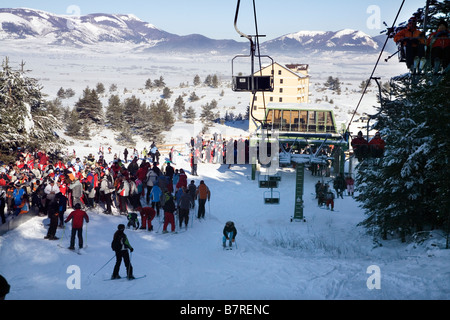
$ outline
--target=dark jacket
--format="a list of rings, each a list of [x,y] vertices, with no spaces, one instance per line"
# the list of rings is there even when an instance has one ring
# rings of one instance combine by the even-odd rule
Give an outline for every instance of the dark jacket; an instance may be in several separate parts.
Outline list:
[[[232,239],[235,239],[237,234],[237,230],[234,225],[233,223],[233,225],[229,227],[226,224],[223,230],[223,234],[227,239],[228,237],[230,232],[234,232],[233,233]]]
[[[126,235],[125,234],[123,230],[117,230],[114,235],[112,244],[111,246],[113,251],[117,251],[116,252],[129,249],[132,251],[134,250],[131,246]]]
[[[162,197],[166,197],[165,204],[164,202],[163,208],[165,212],[167,212],[172,213],[176,211],[176,209],[173,197],[171,194],[167,193],[166,193],[162,195],[164,196]]]

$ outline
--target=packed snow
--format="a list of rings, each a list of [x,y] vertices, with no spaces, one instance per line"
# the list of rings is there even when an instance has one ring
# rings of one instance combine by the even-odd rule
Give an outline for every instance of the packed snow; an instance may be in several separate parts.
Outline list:
[[[0,237],[0,272],[11,285],[8,300],[250,300],[330,300],[362,299],[375,300],[408,299],[450,299],[450,250],[445,250],[445,237],[437,231],[424,241],[402,243],[398,240],[377,241],[358,225],[364,218],[364,213],[350,195],[335,201],[335,211],[319,208],[314,195],[314,185],[319,179],[332,184],[333,177],[317,177],[306,171],[303,197],[305,221],[293,221],[295,199],[295,170],[291,168],[280,170],[281,180],[278,190],[281,197],[281,205],[264,205],[263,195],[266,190],[258,188],[259,175],[252,181],[250,165],[199,164],[198,176],[191,176],[185,144],[203,128],[201,124],[188,125],[178,122],[166,136],[166,145],[175,145],[179,152],[174,165],[187,171],[189,180],[204,181],[211,191],[211,201],[207,203],[206,220],[198,221],[195,210],[191,211],[188,231],[175,234],[161,234],[162,215],[153,221],[155,231],[125,230],[134,251],[131,256],[135,277],[147,275],[143,279],[109,281],[114,265],[114,253],[111,249],[111,241],[118,224],[127,224],[127,219],[116,211],[114,216],[104,215],[102,206],[88,212],[90,223],[85,225],[83,234],[86,247],[79,255],[66,249],[69,245],[70,224],[57,231],[58,241],[45,241],[48,220],[44,217],[36,217]],[[81,53],[77,56],[54,49],[43,54],[16,50],[9,51],[13,61],[20,62],[23,58],[27,63],[26,68],[33,69],[31,76],[39,77],[50,97],[62,86],[74,88],[78,95],[69,104],[77,100],[84,88],[103,81],[107,89],[111,82],[118,84],[122,101],[125,95],[138,94],[148,77],[154,79],[162,74],[172,88],[184,81],[191,81],[197,72],[202,77],[219,72],[224,78],[231,73],[229,61],[216,57],[143,57],[138,54],[111,54]],[[377,57],[349,57],[337,52],[334,57],[325,56],[307,61],[283,57],[285,63],[309,63],[311,68],[311,101],[322,100],[325,94],[334,99],[333,107],[341,123],[348,121],[360,95],[357,85],[368,77]],[[74,141],[67,151],[74,149],[80,157],[96,152],[100,146],[112,146],[112,154],[105,155],[107,161],[111,161],[114,154],[122,154],[124,147],[115,143],[115,133],[103,129],[87,142]],[[199,105],[218,97],[221,90],[226,91],[218,106],[244,112],[249,100],[247,95],[238,95],[224,87],[213,90],[208,88],[196,89],[203,98]],[[224,251],[222,247],[222,229],[228,220],[234,221],[238,231],[234,250]],[[219,131],[228,136],[247,137],[248,122],[214,126],[209,132]],[[331,93],[317,90],[329,75],[338,76],[343,83],[343,94],[338,96]],[[376,91],[373,87],[360,113],[372,111],[376,101]],[[381,66],[387,77],[400,73],[397,66]],[[138,140],[135,148],[149,147],[150,142]],[[152,97],[141,95],[146,102],[160,98],[155,91]],[[125,278],[125,269],[122,264],[120,275]],[[123,85],[131,92],[122,95]],[[185,89],[178,88],[173,98]]]

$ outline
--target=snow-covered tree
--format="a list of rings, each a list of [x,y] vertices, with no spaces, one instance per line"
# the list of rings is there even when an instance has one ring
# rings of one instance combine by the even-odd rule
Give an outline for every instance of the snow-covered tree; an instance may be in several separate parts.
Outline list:
[[[418,85],[410,85],[405,82],[393,84],[392,88],[395,100],[384,100],[380,108],[375,128],[383,134],[387,145],[385,155],[378,163],[374,164],[370,161],[360,166],[357,180],[361,194],[358,198],[368,216],[361,224],[386,239],[388,234],[400,235],[404,242],[407,235],[427,228],[448,227],[450,200],[449,168],[450,148],[450,110],[448,106],[448,98],[449,74],[436,85],[428,80]]]
[[[2,63],[0,71],[0,134],[1,148],[4,149],[27,146],[44,147],[48,150],[53,150],[64,143],[54,132],[61,127],[56,118],[48,112],[46,103],[41,92],[42,88],[36,79],[25,76],[25,71],[15,70],[9,65],[8,57]]]

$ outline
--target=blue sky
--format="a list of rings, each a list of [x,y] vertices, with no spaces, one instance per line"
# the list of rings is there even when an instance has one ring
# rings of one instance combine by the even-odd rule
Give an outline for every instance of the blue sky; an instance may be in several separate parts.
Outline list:
[[[56,1],[16,0],[8,0],[8,7],[24,7],[42,10],[58,14],[77,14],[85,15],[91,13],[131,13],[165,31],[181,35],[196,33],[215,39],[229,39],[240,40],[239,36],[234,29],[234,22],[237,0],[168,0],[162,1],[148,0],[144,1],[132,0],[94,0],[60,0]],[[372,35],[378,35],[383,28],[380,24],[384,20],[390,27],[402,2],[401,0],[323,0],[319,1],[309,0],[256,0],[259,33],[267,36],[262,41],[269,40],[285,34],[304,30],[319,31],[336,31],[347,28],[360,30]],[[239,29],[247,34],[255,34],[252,0],[241,0],[241,9],[238,24]],[[426,0],[406,0],[399,21],[405,21],[417,8],[425,6]]]

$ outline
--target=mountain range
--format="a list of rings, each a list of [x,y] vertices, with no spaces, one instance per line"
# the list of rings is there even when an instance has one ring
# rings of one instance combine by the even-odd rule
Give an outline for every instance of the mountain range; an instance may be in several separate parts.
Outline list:
[[[82,16],[64,15],[58,15],[38,10],[23,8],[0,8],[0,40],[18,40],[23,39],[30,40],[37,39],[41,43],[52,45],[62,45],[76,47],[81,47],[103,43],[122,43],[132,45],[139,45],[149,51],[174,52],[199,52],[240,53],[249,51],[249,43],[230,40],[216,40],[197,34],[182,36],[167,32],[130,14],[91,14]],[[379,51],[386,36],[372,37],[360,31],[346,29],[335,32],[331,31],[302,31],[281,36],[272,40],[261,43],[261,51],[273,52],[286,54],[304,51],[346,51],[372,53]]]

